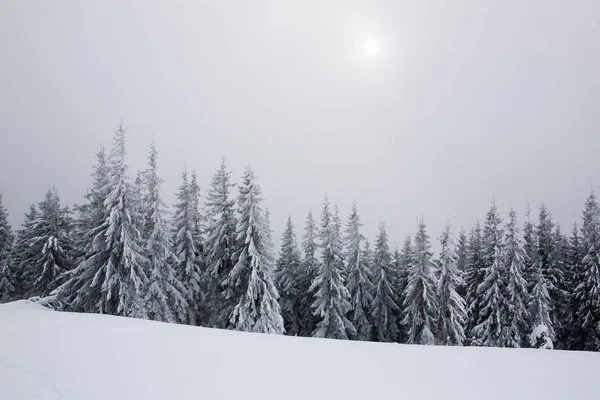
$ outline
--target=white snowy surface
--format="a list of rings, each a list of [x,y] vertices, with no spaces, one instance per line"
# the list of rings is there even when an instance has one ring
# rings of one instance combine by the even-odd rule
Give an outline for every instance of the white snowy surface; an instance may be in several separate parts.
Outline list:
[[[287,337],[215,330],[108,316],[54,312],[27,301],[0,305],[0,400],[53,399],[83,400],[180,399],[331,399],[455,399],[498,400],[600,399],[600,354],[593,353],[520,349],[459,348],[370,343]]]

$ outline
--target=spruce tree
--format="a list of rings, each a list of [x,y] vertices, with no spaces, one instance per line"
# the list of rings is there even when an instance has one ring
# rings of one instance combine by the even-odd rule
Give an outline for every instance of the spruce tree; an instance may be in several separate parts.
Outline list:
[[[523,277],[525,265],[525,253],[518,231],[515,211],[511,209],[508,222],[505,229],[505,247],[507,282],[507,302],[508,309],[506,313],[506,320],[500,344],[504,347],[521,347],[526,343],[525,339],[528,332],[528,327],[529,317],[528,308],[529,300],[528,283]]]
[[[541,204],[539,212],[539,219],[536,231],[537,243],[536,266],[540,268],[547,289],[550,296],[550,315],[552,322],[553,333],[558,334],[562,332],[562,324],[560,310],[565,300],[562,284],[564,277],[557,258],[557,251],[553,233],[554,223],[550,212],[544,204]],[[562,342],[558,341],[559,337],[552,336],[555,346],[562,347]]]
[[[14,285],[15,279],[11,257],[11,253],[13,242],[13,236],[11,228],[8,222],[8,214],[6,209],[3,204],[3,196],[0,192],[0,303],[4,303],[14,299],[16,289]]]
[[[447,225],[444,231],[440,237],[440,251],[439,264],[440,270],[437,288],[437,296],[439,304],[439,308],[436,333],[436,340],[437,344],[446,345],[463,345],[465,338],[464,328],[467,318],[466,305],[464,300],[456,290],[462,285],[461,273],[458,267],[458,258],[454,250],[454,246],[450,231],[450,225]]]
[[[230,320],[232,326],[241,331],[284,334],[284,324],[278,300],[279,294],[274,282],[273,259],[271,252],[270,231],[266,217],[261,208],[262,199],[260,186],[256,182],[256,178],[251,167],[246,167],[239,190],[238,203],[238,216],[237,238],[240,248],[234,256],[237,261],[224,283],[231,291],[235,304]]]
[[[37,296],[43,297],[48,295],[59,285],[62,274],[70,269],[71,263],[65,251],[68,239],[63,229],[62,212],[59,198],[56,191],[53,187],[47,191],[44,200],[38,204],[39,214],[33,226],[33,234],[28,244],[35,252],[30,260],[33,270],[32,285],[27,294],[28,297]]]
[[[315,292],[315,299],[312,305],[314,315],[318,317],[319,321],[313,333],[314,337],[341,339],[346,339],[357,333],[352,323],[346,316],[351,308],[350,295],[344,284],[343,272],[344,268],[342,256],[342,245],[337,218],[331,213],[327,196],[324,202],[321,218],[320,243],[322,258],[316,277],[313,281],[310,290]]]
[[[500,227],[501,220],[498,215],[496,204],[493,202],[486,216],[483,233],[483,278],[477,289],[476,294],[480,308],[478,318],[472,332],[473,334],[472,343],[476,345],[497,347],[501,346],[503,328],[508,307],[506,296],[506,276],[504,255],[505,255],[502,239],[502,233]]]
[[[200,251],[194,217],[197,212],[197,205],[194,199],[194,193],[188,179],[187,169],[182,174],[182,182],[176,195],[177,200],[172,226],[172,246],[175,257],[175,266],[176,276],[183,285],[185,290],[185,297],[187,304],[187,315],[182,322],[192,325],[200,325],[207,322],[207,313],[202,306],[204,298],[202,293],[203,281],[203,275],[198,255]]]
[[[32,290],[32,284],[35,279],[36,270],[34,260],[39,253],[38,249],[31,245],[35,236],[35,226],[37,223],[39,214],[36,205],[30,205],[29,213],[25,213],[24,222],[21,229],[17,231],[12,253],[12,262],[14,266],[13,272],[14,276],[13,285],[15,288],[13,299],[22,299],[27,298],[27,294]]]
[[[432,260],[432,254],[430,250],[430,238],[426,231],[426,226],[422,217],[418,223],[418,228],[414,240],[414,246],[411,259],[406,296],[404,300],[404,318],[402,322],[407,328],[407,344],[426,344],[431,345],[435,343],[435,333],[436,317],[438,313],[438,303],[436,294],[435,265]]]
[[[478,322],[481,308],[481,298],[477,292],[479,285],[483,282],[485,270],[483,252],[483,243],[481,233],[481,228],[478,220],[469,236],[469,240],[467,252],[467,263],[465,273],[465,288],[468,319],[467,328],[467,340],[469,344],[473,344],[475,337],[474,329]]]
[[[531,292],[535,283],[535,270],[537,255],[537,238],[533,223],[531,221],[531,211],[528,205],[526,213],[526,221],[524,225],[523,232],[524,263],[523,277],[528,283],[528,291]]]
[[[149,168],[143,173],[144,195],[143,201],[146,213],[144,221],[147,235],[145,244],[146,256],[148,260],[147,270],[149,275],[148,287],[144,298],[148,316],[150,319],[167,322],[185,322],[187,318],[187,309],[188,305],[185,297],[186,291],[176,274],[173,264],[176,258],[171,249],[171,245],[166,217],[165,205],[160,197],[160,187],[162,182],[157,173],[157,153],[154,143],[150,147],[149,160]]]
[[[400,310],[397,304],[398,300],[398,296],[393,285],[394,278],[393,267],[393,261],[390,252],[385,224],[381,223],[379,229],[379,233],[376,240],[373,264],[373,283],[375,287],[375,292],[372,304],[373,327],[376,340],[382,342],[393,342],[398,340],[399,333],[398,324],[398,314]]]
[[[570,293],[568,307],[569,314],[566,325],[569,327],[567,334],[568,339],[567,348],[571,350],[581,350],[583,347],[578,339],[584,336],[582,327],[578,326],[577,315],[577,311],[579,307],[579,302],[576,295],[577,286],[583,281],[584,274],[582,261],[586,253],[583,244],[578,225],[575,223],[573,226],[571,235],[568,241],[567,250],[568,278],[567,289]]]
[[[410,234],[405,238],[401,252],[395,255],[395,259],[397,267],[397,275],[398,279],[396,285],[398,297],[398,301],[397,303],[400,309],[399,314],[401,318],[405,315],[405,301],[407,292],[409,273],[413,255],[412,240]],[[398,342],[405,343],[407,339],[406,325],[401,321],[399,325],[399,329]]]
[[[574,324],[578,329],[577,334],[573,339],[573,348],[578,350],[599,351],[600,347],[600,208],[592,191],[586,202],[583,213],[583,221],[581,233],[583,259],[581,260],[580,271],[576,276],[577,280],[574,294],[575,310]]]
[[[542,261],[538,258],[533,270],[533,288],[531,294],[529,310],[531,318],[531,332],[529,336],[530,342],[530,346],[535,348],[552,349],[554,346],[555,335],[550,314],[551,310],[551,306],[550,297],[543,274]]]
[[[144,267],[147,261],[141,244],[142,216],[137,213],[140,205],[134,204],[131,185],[126,178],[127,166],[125,162],[126,149],[125,144],[126,132],[121,124],[115,134],[113,145],[108,164],[107,184],[98,195],[108,194],[104,201],[104,213],[103,218],[98,225],[91,228],[93,236],[91,244],[83,260],[69,275],[69,279],[57,290],[57,298],[67,303],[70,310],[145,318],[146,312],[143,296],[147,278]]]
[[[316,224],[311,210],[309,209],[305,222],[304,233],[302,239],[303,258],[301,264],[301,274],[298,284],[299,288],[299,292],[305,294],[298,299],[298,309],[300,320],[300,330],[299,335],[307,337],[312,335],[316,327],[318,319],[312,312],[312,305],[314,301],[314,291],[310,290],[313,281],[316,277],[319,266],[317,255],[318,248],[317,241],[318,234]]]
[[[465,301],[466,306],[466,289],[465,278],[468,262],[468,239],[465,231],[461,228],[458,238],[456,246],[457,267],[461,280],[460,285],[456,288],[457,292]]]
[[[372,334],[372,325],[370,318],[371,304],[373,300],[373,286],[371,272],[364,257],[364,251],[361,243],[365,240],[360,231],[362,224],[359,217],[357,208],[355,203],[353,202],[347,225],[345,240],[347,267],[347,281],[346,285],[350,294],[350,301],[352,308],[349,314],[349,318],[356,330],[356,334],[353,339],[365,341],[371,340]]]
[[[292,336],[298,335],[300,331],[301,317],[299,306],[299,300],[301,296],[305,296],[307,292],[300,292],[300,282],[302,279],[302,266],[293,224],[289,215],[282,237],[282,242],[279,257],[277,261],[276,280],[276,284],[280,297],[281,310],[284,320],[284,325],[286,334]]]
[[[205,205],[205,215],[207,220],[205,245],[206,249],[207,299],[209,310],[208,326],[222,328],[230,327],[229,319],[234,306],[232,289],[224,286],[224,281],[228,277],[233,265],[232,258],[236,248],[236,219],[234,213],[234,200],[230,198],[230,188],[234,186],[231,182],[230,173],[226,168],[225,161],[222,158],[220,167],[213,177],[206,196]]]

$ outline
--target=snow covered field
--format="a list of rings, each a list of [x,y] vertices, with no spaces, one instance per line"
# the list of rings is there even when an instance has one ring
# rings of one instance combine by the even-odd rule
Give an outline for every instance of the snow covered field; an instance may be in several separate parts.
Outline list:
[[[434,347],[298,338],[215,330],[108,316],[56,312],[26,301],[0,305],[0,400],[53,399],[82,400],[117,399],[336,399],[528,399],[600,399],[600,354],[559,351]]]

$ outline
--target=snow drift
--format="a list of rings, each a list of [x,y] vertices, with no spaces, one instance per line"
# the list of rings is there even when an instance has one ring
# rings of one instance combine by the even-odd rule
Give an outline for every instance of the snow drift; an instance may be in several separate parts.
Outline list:
[[[9,400],[38,399],[94,400],[99,399],[279,399],[512,399],[597,399],[600,395],[600,381],[596,378],[600,367],[600,354],[579,352],[420,346],[299,338],[216,330],[100,315],[55,312],[26,300],[0,306],[0,398]]]

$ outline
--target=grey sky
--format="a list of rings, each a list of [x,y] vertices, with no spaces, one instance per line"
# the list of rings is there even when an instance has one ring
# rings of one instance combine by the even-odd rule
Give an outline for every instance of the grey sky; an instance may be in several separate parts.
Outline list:
[[[339,204],[345,221],[352,198],[356,199],[368,236],[373,240],[379,221],[386,220],[391,240],[400,243],[406,234],[415,230],[416,217],[423,214],[435,239],[449,218],[456,230],[482,217],[494,197],[504,216],[513,204],[522,219],[527,202],[535,208],[544,200],[566,229],[577,219],[592,185],[600,185],[600,23],[599,1],[352,1],[213,1],[209,2],[73,1],[3,1],[0,7],[0,133],[0,187],[14,227],[20,224],[29,202],[40,202],[47,187],[55,184],[63,201],[79,202],[90,180],[95,153],[102,142],[108,146],[121,116],[129,128],[128,157],[132,175],[145,164],[148,147],[153,137],[157,143],[165,202],[172,203],[184,164],[196,169],[205,189],[223,154],[237,181],[244,165],[250,161],[260,179],[276,233],[280,232],[290,211],[299,234],[309,206],[318,217],[324,193]],[[381,52],[368,61],[360,53],[362,42],[372,35],[379,39]]]

